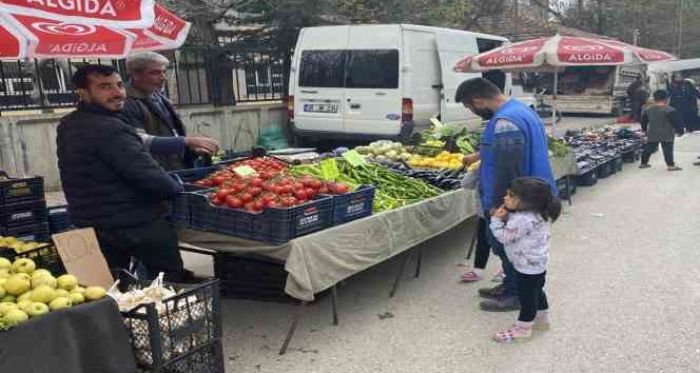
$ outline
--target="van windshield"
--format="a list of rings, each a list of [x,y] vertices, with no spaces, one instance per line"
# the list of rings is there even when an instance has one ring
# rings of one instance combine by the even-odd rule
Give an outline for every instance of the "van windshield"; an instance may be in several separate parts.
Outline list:
[[[398,89],[399,71],[399,51],[391,48],[386,50],[326,50],[302,51],[299,81],[300,87],[345,88],[388,89]]]

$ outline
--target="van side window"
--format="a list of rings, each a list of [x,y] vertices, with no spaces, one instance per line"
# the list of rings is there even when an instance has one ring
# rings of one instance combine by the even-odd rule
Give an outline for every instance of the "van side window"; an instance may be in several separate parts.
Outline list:
[[[398,88],[399,74],[399,55],[398,50],[350,50],[347,70],[346,87],[351,88],[384,89],[394,89]]]
[[[300,71],[299,86],[304,87],[340,88],[344,87],[346,58],[347,51],[341,50],[312,50],[302,52]]]

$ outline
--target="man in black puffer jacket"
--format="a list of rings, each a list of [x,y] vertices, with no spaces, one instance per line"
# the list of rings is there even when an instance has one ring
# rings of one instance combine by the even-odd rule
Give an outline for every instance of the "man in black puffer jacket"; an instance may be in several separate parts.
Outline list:
[[[170,227],[164,217],[165,211],[163,201],[174,196],[181,187],[160,167],[145,149],[142,140],[133,127],[123,121],[118,114],[124,106],[126,95],[120,76],[113,67],[102,65],[88,65],[75,72],[73,82],[80,99],[77,110],[62,118],[57,130],[57,149],[61,179],[68,204],[72,222],[79,227],[92,227],[96,230],[97,236],[110,268],[128,268],[132,256],[141,261],[152,275],[162,271],[173,281],[182,280],[185,273],[174,228]]]

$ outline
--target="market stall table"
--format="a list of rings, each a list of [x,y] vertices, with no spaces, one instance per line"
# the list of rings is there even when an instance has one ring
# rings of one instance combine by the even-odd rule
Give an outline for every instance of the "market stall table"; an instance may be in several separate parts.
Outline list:
[[[110,297],[102,300],[83,304],[67,310],[51,312],[43,316],[0,333],[0,372],[18,372],[51,373],[59,371],[75,373],[131,373],[136,371],[136,365],[127,329],[115,303]]]

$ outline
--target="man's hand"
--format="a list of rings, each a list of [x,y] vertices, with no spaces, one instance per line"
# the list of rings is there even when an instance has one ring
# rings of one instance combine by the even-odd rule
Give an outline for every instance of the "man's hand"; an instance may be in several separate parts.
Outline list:
[[[465,168],[470,166],[472,164],[480,160],[480,155],[479,153],[475,153],[473,154],[467,155],[463,157],[462,163]]]
[[[213,155],[217,153],[219,149],[219,141],[215,139],[206,137],[185,137],[185,142],[186,146],[195,152],[199,154],[209,155]]]
[[[492,213],[492,216],[502,221],[504,221],[507,217],[508,216],[508,212],[505,207],[506,206],[502,205]]]

